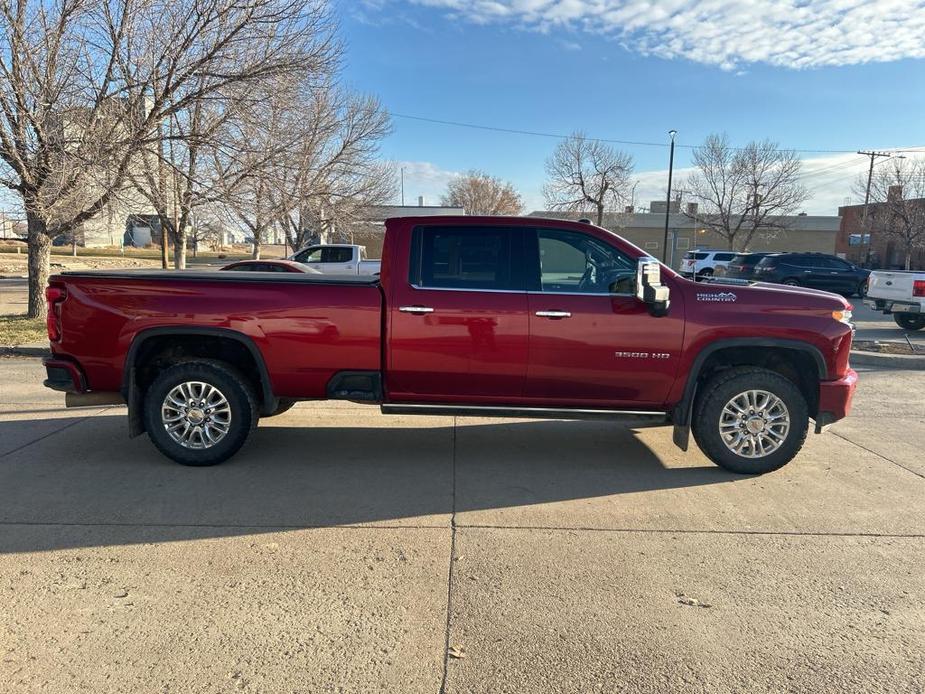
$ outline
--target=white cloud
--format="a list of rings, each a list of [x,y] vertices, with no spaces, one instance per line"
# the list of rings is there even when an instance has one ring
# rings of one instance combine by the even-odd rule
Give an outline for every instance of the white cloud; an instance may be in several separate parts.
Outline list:
[[[405,0],[418,5],[445,10],[450,18],[480,24],[504,23],[545,33],[563,29],[575,29],[614,37],[629,50],[665,58],[681,58],[734,71],[739,65],[761,63],[796,69],[890,61],[925,57],[925,1],[917,0],[737,0]],[[400,0],[367,0],[368,7],[382,7]]]
[[[445,192],[449,182],[463,173],[444,169],[430,162],[424,161],[395,161],[394,166],[396,171],[404,170],[404,199],[406,204],[417,204],[418,196],[424,195],[426,204],[431,205],[439,204],[440,196]]]

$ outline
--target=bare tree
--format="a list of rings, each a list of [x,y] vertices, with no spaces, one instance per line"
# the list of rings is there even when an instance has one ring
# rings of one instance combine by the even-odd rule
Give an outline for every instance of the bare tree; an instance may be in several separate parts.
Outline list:
[[[299,145],[290,158],[283,185],[279,186],[280,204],[284,212],[280,220],[288,242],[293,249],[302,247],[311,240],[328,240],[336,231],[344,232],[363,218],[365,210],[372,205],[384,204],[394,196],[397,186],[394,168],[378,159],[380,141],[391,131],[390,118],[376,98],[349,92],[332,83],[324,89],[302,90],[293,107],[297,114],[311,113],[311,118],[297,117],[302,124]]]
[[[51,238],[72,231],[101,210],[128,185],[127,178],[141,147],[159,138],[158,128],[199,101],[215,97],[229,88],[292,70],[317,71],[336,57],[338,48],[324,0],[250,0],[244,3],[228,3],[223,0],[178,0],[168,3],[153,0],[1,0],[0,5],[0,183],[20,195],[29,225],[29,316],[44,316],[43,290],[47,281]]]
[[[769,141],[753,142],[740,149],[731,147],[726,134],[709,136],[702,145],[694,150],[693,161],[697,170],[689,176],[687,188],[697,203],[697,212],[685,212],[686,216],[725,239],[730,250],[746,250],[757,233],[772,234],[787,228],[789,221],[786,217],[794,214],[809,196],[799,179],[802,163],[794,151],[780,150],[777,144]]]
[[[544,195],[547,203],[552,209],[595,213],[598,226],[602,225],[604,211],[619,208],[627,198],[634,161],[630,155],[615,149],[601,141],[587,138],[582,132],[575,132],[557,146],[545,166],[548,180],[544,188]]]
[[[895,157],[888,164],[875,169],[871,182],[869,224],[873,229],[898,243],[903,253],[904,268],[910,271],[915,252],[925,248],[925,160]],[[864,186],[867,181],[861,181],[859,185]]]
[[[522,199],[511,183],[477,170],[470,170],[465,174],[450,181],[446,192],[441,199],[442,205],[463,207],[468,215],[517,215],[522,213],[524,208]]]

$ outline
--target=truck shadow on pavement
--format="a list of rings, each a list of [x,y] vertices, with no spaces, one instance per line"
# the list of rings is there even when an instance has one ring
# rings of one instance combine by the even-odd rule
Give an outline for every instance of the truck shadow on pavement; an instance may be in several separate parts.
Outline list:
[[[161,456],[145,437],[127,439],[125,419],[118,410],[94,417],[46,420],[55,430],[0,457],[0,553],[247,535],[273,530],[353,525],[448,528],[452,514],[466,514],[470,523],[491,525],[497,512],[559,502],[599,503],[591,500],[628,494],[710,485],[742,478],[690,457],[686,466],[668,466],[630,430],[607,422],[459,420],[459,426],[424,424],[404,418],[376,418],[376,426],[349,426],[351,416],[308,416],[318,425],[288,426],[291,414],[261,425],[238,455],[223,465],[207,468],[182,467]],[[0,421],[0,442],[15,430],[41,423]]]

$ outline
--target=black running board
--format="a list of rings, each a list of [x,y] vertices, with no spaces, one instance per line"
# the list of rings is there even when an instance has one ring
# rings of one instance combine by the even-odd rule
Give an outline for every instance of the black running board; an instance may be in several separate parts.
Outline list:
[[[666,412],[652,411],[589,409],[574,409],[531,407],[487,406],[468,406],[437,404],[382,404],[381,409],[382,414],[404,415],[460,416],[467,417],[501,417],[541,419],[590,420],[601,420],[620,421],[636,427],[653,426],[662,426],[670,424],[670,417]]]

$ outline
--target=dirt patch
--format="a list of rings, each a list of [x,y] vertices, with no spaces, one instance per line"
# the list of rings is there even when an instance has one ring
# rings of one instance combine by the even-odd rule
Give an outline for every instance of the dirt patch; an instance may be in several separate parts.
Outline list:
[[[45,322],[40,319],[29,319],[23,316],[4,315],[0,317],[0,347],[8,347],[47,341],[47,336]]]
[[[913,355],[925,355],[925,347],[913,344],[911,347],[908,343],[900,342],[860,341],[853,342],[853,349],[868,352],[872,352],[886,354]]]
[[[144,268],[159,268],[161,265],[159,261],[145,258],[80,256],[76,257],[68,256],[52,255],[50,267],[52,273],[68,270]],[[0,276],[26,276],[28,271],[27,266],[27,256],[24,252],[20,254],[10,253],[0,253]]]

